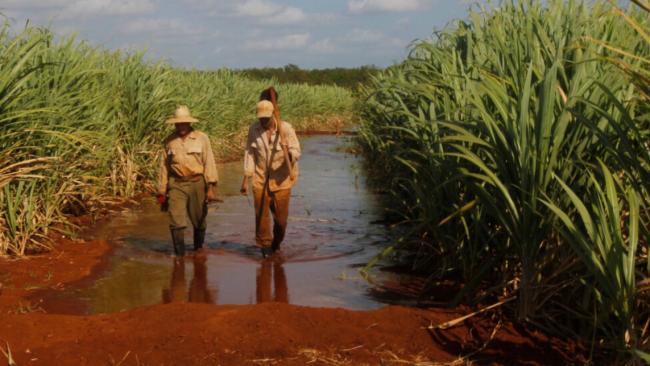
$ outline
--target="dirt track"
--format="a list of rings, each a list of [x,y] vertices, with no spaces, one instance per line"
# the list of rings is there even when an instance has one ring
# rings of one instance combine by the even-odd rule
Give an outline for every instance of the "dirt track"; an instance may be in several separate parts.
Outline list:
[[[496,324],[488,318],[476,318],[458,327],[442,332],[429,332],[427,326],[444,322],[470,311],[466,308],[455,311],[435,309],[426,310],[400,307],[387,307],[381,310],[360,312],[340,309],[309,308],[277,303],[236,306],[224,306],[178,303],[148,307],[126,312],[93,316],[72,316],[41,313],[33,295],[43,288],[62,288],[91,274],[111,249],[108,243],[100,241],[88,243],[61,243],[54,252],[17,262],[0,259],[0,281],[3,285],[0,295],[0,340],[3,346],[7,341],[18,365],[239,365],[246,364],[303,365],[308,363],[326,365],[396,364],[434,362],[449,363],[480,348],[490,336]],[[567,364],[574,355],[567,344],[518,329],[506,322],[498,330],[486,349],[471,358],[479,364]]]

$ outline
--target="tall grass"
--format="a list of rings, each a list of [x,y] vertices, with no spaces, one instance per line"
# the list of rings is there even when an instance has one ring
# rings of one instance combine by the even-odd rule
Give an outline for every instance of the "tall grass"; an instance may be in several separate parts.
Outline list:
[[[650,118],[647,95],[647,70],[650,51],[647,35],[650,17],[636,8],[623,12],[608,2],[505,0],[498,8],[471,11],[467,19],[437,34],[435,39],[416,42],[407,60],[377,77],[365,93],[360,141],[370,165],[386,167],[378,178],[391,193],[392,206],[411,228],[404,241],[418,247],[419,253],[414,264],[431,272],[435,278],[457,276],[466,283],[454,301],[484,301],[504,295],[518,297],[516,312],[520,319],[559,333],[596,338],[594,344],[626,353],[648,346],[650,339],[645,322],[650,315],[647,287],[635,286],[649,277],[648,255],[650,187]]]
[[[164,137],[172,131],[164,122],[178,104],[187,104],[201,120],[197,127],[208,133],[219,159],[227,159],[239,155],[246,128],[254,117],[254,107],[260,92],[275,81],[252,81],[226,70],[204,72],[171,68],[165,64],[145,61],[142,53],[110,52],[70,38],[56,40],[47,29],[28,27],[14,35],[6,25],[0,29],[0,254],[22,255],[30,248],[35,249],[46,244],[51,230],[68,230],[68,215],[91,213],[104,203],[130,197],[146,189],[155,173],[155,159]],[[277,86],[284,117],[299,130],[317,126],[325,130],[329,123],[350,117],[353,100],[350,92],[342,88],[286,84]]]

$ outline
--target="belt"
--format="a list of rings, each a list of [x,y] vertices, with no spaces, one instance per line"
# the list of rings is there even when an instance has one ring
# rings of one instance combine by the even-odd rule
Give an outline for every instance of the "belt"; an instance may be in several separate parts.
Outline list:
[[[175,175],[173,176],[176,181],[183,182],[195,182],[200,181],[203,177],[203,175],[201,174],[197,174],[195,175],[183,177],[177,176]]]

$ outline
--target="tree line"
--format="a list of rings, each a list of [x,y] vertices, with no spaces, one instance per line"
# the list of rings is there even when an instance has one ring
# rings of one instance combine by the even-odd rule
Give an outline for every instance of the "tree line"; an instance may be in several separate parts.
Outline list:
[[[263,80],[274,79],[281,83],[303,83],[313,85],[335,85],[351,89],[356,89],[359,85],[364,84],[370,81],[371,77],[379,73],[381,69],[373,65],[369,65],[353,68],[341,68],[343,67],[320,69],[303,69],[294,64],[289,64],[283,67],[273,68],[269,67],[263,68],[254,68],[239,70],[236,72],[256,80]]]

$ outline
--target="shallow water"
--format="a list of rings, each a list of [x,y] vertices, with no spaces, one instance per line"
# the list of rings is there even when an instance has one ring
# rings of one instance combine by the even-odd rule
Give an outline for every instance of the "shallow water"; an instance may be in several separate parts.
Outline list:
[[[50,312],[95,314],[121,311],[143,306],[178,301],[201,302],[217,304],[249,304],[272,301],[319,307],[341,307],[351,309],[371,309],[383,306],[386,298],[377,283],[397,283],[408,281],[405,277],[384,271],[373,271],[371,282],[363,278],[358,270],[379,253],[387,238],[386,227],[375,223],[383,217],[376,195],[367,189],[359,158],[341,151],[346,140],[332,136],[302,138],[301,178],[292,191],[288,229],[280,254],[269,260],[262,260],[258,249],[254,244],[254,212],[251,198],[238,195],[243,165],[239,162],[221,165],[219,194],[223,202],[211,205],[208,214],[207,249],[204,256],[193,256],[191,249],[191,231],[186,232],[189,254],[183,261],[170,257],[171,247],[167,216],[152,202],[145,202],[138,208],[126,211],[88,233],[91,238],[111,240],[118,245],[111,255],[105,269],[94,278],[74,287],[45,296],[52,301],[44,301],[43,308]],[[62,306],[67,300],[74,300],[76,306]]]

